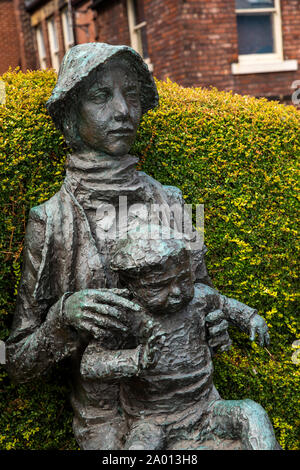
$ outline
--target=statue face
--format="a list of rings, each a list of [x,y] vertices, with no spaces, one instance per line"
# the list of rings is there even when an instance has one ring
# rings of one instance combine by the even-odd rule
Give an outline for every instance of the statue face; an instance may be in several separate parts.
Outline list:
[[[81,139],[87,147],[94,150],[101,151],[113,156],[122,156],[127,154],[135,139],[136,134],[141,117],[140,86],[135,72],[131,70],[124,59],[118,60],[111,60],[104,68],[90,88],[85,90],[80,99],[78,114],[78,129]]]
[[[183,262],[179,263],[171,258],[162,266],[145,275],[141,275],[141,277],[134,285],[134,293],[144,306],[148,310],[154,313],[173,313],[178,311],[186,305],[194,296],[194,281],[191,270],[190,261],[188,257]]]

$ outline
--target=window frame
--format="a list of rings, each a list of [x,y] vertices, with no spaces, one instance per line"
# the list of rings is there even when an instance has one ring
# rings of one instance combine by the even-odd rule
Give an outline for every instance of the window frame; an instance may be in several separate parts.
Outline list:
[[[57,28],[56,24],[56,20],[54,15],[53,15],[48,18],[47,19],[47,26],[49,43],[51,62],[52,68],[54,68],[58,73],[60,63],[59,56],[59,41]]]
[[[38,52],[39,61],[40,67],[44,71],[47,67],[47,54],[45,40],[43,32],[42,24],[38,24],[35,28],[35,34]]]
[[[147,23],[148,22],[144,21],[137,23],[136,14],[134,4],[134,0],[127,0],[127,11],[129,31],[131,47],[143,57],[144,61],[147,63],[148,67],[151,72],[153,71],[153,66],[151,63],[150,58],[145,58],[144,55],[142,39],[141,32],[142,28],[146,27]]]
[[[72,27],[72,18],[70,22],[71,14],[68,4],[62,8],[61,12],[61,20],[62,24],[63,36],[65,51],[67,52],[70,48],[74,46],[75,43],[73,30]]]
[[[275,61],[283,61],[283,51],[282,32],[281,13],[281,9],[280,0],[274,0],[274,7],[255,8],[241,9],[235,9],[236,16],[243,14],[255,14],[272,13],[273,39],[274,48],[274,52],[270,53],[260,54],[239,54],[239,61],[242,65],[242,63],[258,62]]]
[[[261,54],[238,54],[238,63],[233,63],[231,66],[233,75],[281,72],[290,71],[294,71],[298,70],[298,60],[284,60],[282,32],[281,7],[280,0],[274,0],[274,7],[255,8],[239,9],[235,8],[236,16],[243,13],[247,14],[252,13],[267,13],[271,12],[273,17],[273,34],[274,52]]]

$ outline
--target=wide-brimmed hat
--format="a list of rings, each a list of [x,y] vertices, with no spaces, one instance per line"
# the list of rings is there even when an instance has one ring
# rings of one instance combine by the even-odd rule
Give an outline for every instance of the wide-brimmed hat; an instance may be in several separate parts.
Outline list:
[[[57,127],[62,129],[62,121],[65,115],[65,109],[68,105],[68,100],[76,95],[76,88],[98,67],[107,63],[111,58],[121,56],[126,56],[132,63],[134,69],[138,72],[139,80],[141,83],[141,105],[143,114],[152,109],[158,105],[158,94],[156,85],[146,63],[143,60],[139,54],[130,47],[123,45],[116,46],[103,43],[87,43],[74,46],[66,53],[60,66],[57,83],[49,99],[46,104],[48,111]]]

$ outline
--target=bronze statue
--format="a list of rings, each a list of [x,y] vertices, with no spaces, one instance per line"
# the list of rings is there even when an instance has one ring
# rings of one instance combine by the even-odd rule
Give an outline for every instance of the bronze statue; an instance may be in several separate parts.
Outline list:
[[[119,273],[121,283],[128,288],[133,297],[146,311],[132,317],[131,331],[134,338],[128,338],[127,346],[122,340],[120,350],[105,348],[106,339],[93,340],[82,355],[81,374],[90,379],[121,380],[120,403],[125,414],[129,429],[124,447],[129,450],[186,449],[222,448],[224,442],[212,445],[218,436],[225,438],[227,446],[231,438],[231,445],[245,449],[275,449],[277,445],[272,426],[263,408],[251,400],[222,400],[213,384],[213,370],[211,354],[206,335],[205,320],[208,313],[222,311],[227,320],[249,333],[256,324],[260,326],[262,344],[269,341],[267,328],[263,319],[251,308],[236,300],[225,297],[209,286],[199,283],[195,284],[190,255],[183,240],[161,229],[161,239],[146,238],[152,233],[147,226],[129,234],[126,240],[122,240],[111,262],[112,268]],[[145,337],[145,330],[150,330],[151,334]]]
[[[107,358],[107,364],[121,361],[127,368],[137,369],[131,356],[135,352],[139,359],[139,368],[149,374],[158,366],[163,343],[173,336],[172,324],[164,337],[155,314],[149,314],[149,301],[144,305],[137,296],[136,290],[130,291],[130,283],[122,282],[119,269],[110,264],[124,237],[122,223],[113,237],[110,232],[112,217],[103,218],[106,206],[113,207],[116,218],[121,214],[120,199],[124,198],[130,207],[141,203],[147,210],[155,203],[169,208],[174,204],[184,205],[181,193],[177,188],[162,185],[147,175],[134,169],[138,159],[127,154],[133,143],[142,114],[158,105],[157,89],[146,65],[138,54],[127,46],[114,46],[98,43],[90,43],[73,47],[66,55],[61,66],[57,84],[46,106],[56,126],[61,130],[73,152],[68,158],[65,180],[60,191],[44,204],[31,209],[26,232],[23,271],[12,330],[8,343],[8,369],[13,380],[25,382],[47,372],[53,364],[68,358],[72,372],[72,393],[71,400],[74,411],[74,432],[81,449],[121,449],[130,447],[136,427],[125,407],[127,402],[121,400],[120,389],[125,390],[123,373],[107,377],[102,374],[97,378],[97,357]],[[185,309],[176,310],[172,318],[189,315],[196,321],[196,304],[198,313],[200,346],[207,356],[207,363],[211,369],[210,351],[219,347],[223,350],[229,347],[230,341],[227,330],[227,319],[247,330],[253,338],[258,333],[262,343],[269,340],[265,322],[250,307],[240,306],[245,315],[241,323],[236,301],[226,310],[226,300],[213,289],[204,262],[205,246],[191,250],[190,268],[186,267],[188,276],[197,283],[194,297],[191,280]],[[245,407],[220,401],[209,372],[206,380],[211,386],[212,399],[221,405],[212,406],[210,428],[215,436],[221,436],[224,442],[235,433],[230,420],[233,413],[240,413],[244,420]],[[265,427],[266,433],[264,438],[254,435],[251,426],[248,442],[243,429],[242,445],[247,448],[276,447],[273,430],[263,410],[259,425]],[[140,212],[131,212],[125,231],[144,225]],[[164,442],[171,442],[174,425],[166,441],[165,430],[158,426],[157,446],[162,447]],[[199,394],[200,406],[193,419],[201,413],[205,406]],[[142,435],[141,423],[137,420],[138,438]],[[172,256],[170,259],[171,271],[164,274],[172,275]],[[141,445],[148,449],[147,438]],[[198,353],[193,351],[193,365]],[[100,348],[100,354],[90,354]],[[208,307],[203,307],[209,297]],[[190,232],[190,240],[196,235]],[[190,436],[183,438],[188,443]]]

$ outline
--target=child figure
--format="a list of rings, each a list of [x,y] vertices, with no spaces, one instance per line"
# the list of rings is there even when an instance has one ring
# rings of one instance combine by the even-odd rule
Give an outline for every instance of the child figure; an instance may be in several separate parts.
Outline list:
[[[103,342],[92,340],[82,356],[81,373],[85,378],[113,380],[121,379],[120,405],[126,416],[129,429],[124,447],[129,450],[138,449],[152,450],[157,449],[188,449],[213,448],[217,438],[221,438],[219,448],[231,440],[238,441],[241,449],[279,449],[269,418],[262,407],[251,400],[222,400],[213,384],[213,365],[204,322],[208,314],[212,317],[221,310],[227,320],[254,337],[258,332],[261,345],[269,342],[267,326],[263,318],[258,315],[255,310],[236,300],[228,298],[207,285],[194,283],[190,254],[183,240],[172,238],[151,239],[145,235],[145,231],[133,234],[123,241],[112,259],[111,267],[119,273],[121,280],[131,293],[133,297],[147,312],[142,314],[139,322],[136,317],[132,321],[132,332],[139,344],[131,349],[115,350],[104,350]]]

